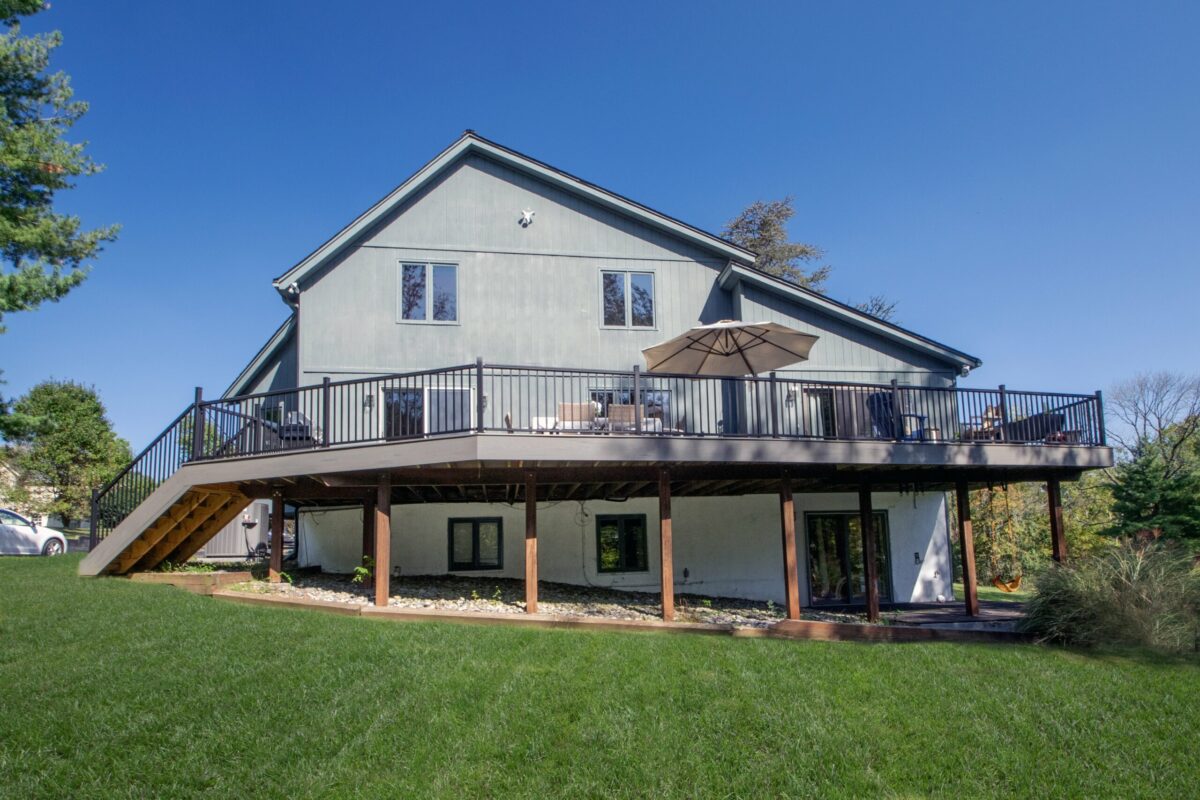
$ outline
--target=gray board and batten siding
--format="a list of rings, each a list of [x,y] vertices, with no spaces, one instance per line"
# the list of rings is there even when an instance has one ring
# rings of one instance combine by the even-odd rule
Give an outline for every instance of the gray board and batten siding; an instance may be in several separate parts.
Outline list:
[[[789,376],[825,380],[952,387],[962,360],[929,352],[796,301],[771,287],[740,281],[724,287],[719,279],[731,263],[730,253],[700,236],[683,236],[522,168],[517,158],[504,163],[477,149],[464,149],[392,209],[297,279],[295,328],[269,346],[229,390],[230,396],[280,388],[289,380],[301,385],[464,364],[480,355],[491,363],[626,370],[641,362],[640,351],[696,325],[730,318],[777,321],[820,336],[810,361],[788,370]],[[452,322],[413,322],[399,318],[401,271],[404,264],[454,264],[457,283],[457,319]],[[654,283],[654,325],[648,328],[613,328],[602,325],[601,272],[608,270],[651,273]],[[521,224],[524,210],[534,211],[532,224]]]

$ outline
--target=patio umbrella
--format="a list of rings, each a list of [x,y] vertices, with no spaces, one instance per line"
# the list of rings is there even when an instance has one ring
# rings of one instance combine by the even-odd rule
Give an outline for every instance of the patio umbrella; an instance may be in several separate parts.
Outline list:
[[[735,377],[766,372],[807,360],[811,349],[818,337],[772,322],[747,323],[739,321],[723,320],[717,323],[695,327],[677,337],[643,350],[648,371]]]

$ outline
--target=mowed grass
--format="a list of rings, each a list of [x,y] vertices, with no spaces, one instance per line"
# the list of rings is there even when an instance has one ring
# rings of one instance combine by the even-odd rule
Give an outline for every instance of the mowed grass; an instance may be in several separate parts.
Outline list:
[[[402,623],[239,605],[123,580],[75,578],[76,557],[0,559],[0,797],[496,797],[500,796],[863,797],[1151,797],[1192,797],[1200,781],[1200,669],[1195,662],[1134,654],[1097,656],[1034,646],[928,644],[872,645]]]
[[[1004,602],[1023,602],[1029,600],[1032,596],[1032,592],[1027,588],[1029,584],[1025,583],[1020,590],[1013,592],[1005,592],[990,584],[977,584],[977,595],[980,600]],[[964,584],[960,582],[954,582],[953,587],[955,598],[961,601],[965,598]]]

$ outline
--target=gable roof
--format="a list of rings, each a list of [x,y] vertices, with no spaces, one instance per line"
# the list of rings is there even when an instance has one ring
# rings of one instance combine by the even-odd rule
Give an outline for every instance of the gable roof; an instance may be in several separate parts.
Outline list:
[[[983,362],[978,358],[842,303],[827,296],[749,267],[729,262],[718,277],[718,284],[724,289],[732,289],[740,282],[745,282],[803,307],[814,309],[841,321],[869,331],[954,365],[960,371],[978,368]]]
[[[736,262],[752,263],[756,257],[754,253],[733,243],[525,155],[484,138],[469,129],[457,140],[386,196],[273,282],[276,289],[285,294],[291,285],[305,280],[445,170],[469,153],[481,154],[658,229],[675,235]]]
[[[296,325],[296,315],[294,311],[273,334],[266,343],[244,368],[224,392],[221,398],[230,398],[242,395],[264,367],[273,361],[287,345],[293,336]]]

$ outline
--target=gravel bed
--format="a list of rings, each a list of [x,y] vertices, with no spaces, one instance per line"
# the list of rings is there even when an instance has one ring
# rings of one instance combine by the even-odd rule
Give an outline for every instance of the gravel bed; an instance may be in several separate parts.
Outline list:
[[[462,612],[524,613],[524,585],[522,581],[504,578],[487,579],[450,576],[412,576],[392,578],[389,606],[394,608],[427,609]],[[661,619],[660,595],[539,581],[538,612],[552,615],[641,621]],[[784,618],[784,609],[776,604],[738,599],[677,593],[676,598],[676,621],[763,628]],[[370,585],[352,583],[350,576],[320,573],[293,574],[291,583],[270,584],[262,580],[232,586],[234,590],[365,606],[373,600]],[[805,620],[862,623],[861,615],[805,610],[802,615]]]

